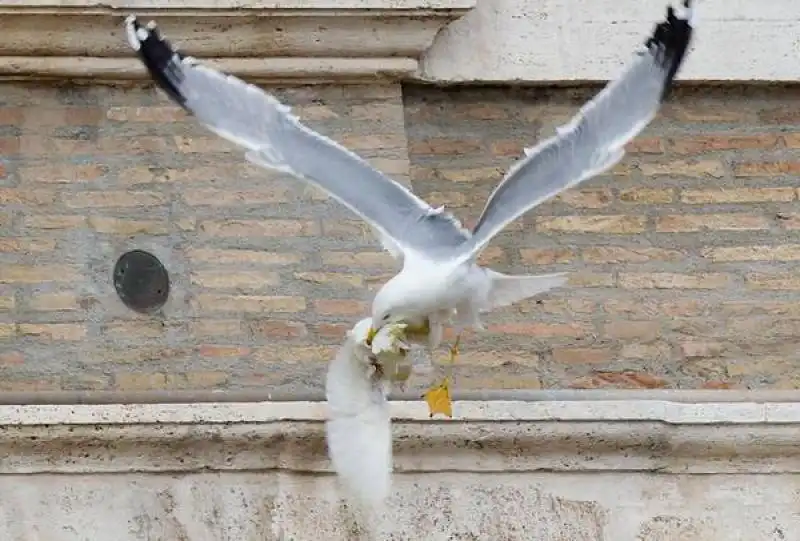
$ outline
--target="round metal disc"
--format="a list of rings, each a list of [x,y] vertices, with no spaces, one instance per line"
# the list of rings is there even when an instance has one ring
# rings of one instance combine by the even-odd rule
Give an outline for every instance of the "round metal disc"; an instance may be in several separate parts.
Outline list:
[[[113,271],[113,283],[119,297],[126,306],[135,311],[142,313],[151,313],[161,308],[169,298],[170,282],[168,273],[158,258],[148,252],[141,250],[134,250],[124,253],[118,260]]]

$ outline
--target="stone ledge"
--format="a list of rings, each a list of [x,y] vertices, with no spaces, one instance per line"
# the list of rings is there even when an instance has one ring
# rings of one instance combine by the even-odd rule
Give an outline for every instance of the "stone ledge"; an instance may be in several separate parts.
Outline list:
[[[425,405],[418,402],[393,402],[396,472],[572,472],[635,471],[683,474],[734,473],[800,473],[800,448],[795,440],[800,426],[800,402],[679,403],[660,400],[627,400],[623,401],[503,402],[456,402],[454,420],[428,421]],[[330,472],[324,438],[325,403],[314,402],[39,406],[1,406],[0,416],[0,474],[21,473],[256,471],[279,470],[318,473]]]
[[[591,2],[577,2],[570,0],[549,0],[545,3],[526,0],[481,1],[468,15],[449,25],[438,35],[434,44],[425,54],[418,77],[422,80],[439,84],[481,83],[486,84],[574,84],[605,82],[616,77],[663,14],[666,2],[643,2],[639,0],[595,0]],[[714,83],[797,82],[800,75],[796,29],[800,23],[800,3],[794,0],[773,0],[769,2],[732,2],[724,0],[704,0],[695,3],[697,31],[686,63],[677,76],[677,80],[693,84]]]
[[[217,66],[238,76],[273,82],[361,82],[377,79],[402,79],[417,71],[418,60],[444,25],[458,18],[474,6],[476,0],[302,0],[242,3],[235,0],[196,0],[174,4],[138,0],[104,3],[81,0],[19,0],[4,2],[0,8],[0,79],[70,79],[102,81],[133,81],[145,79],[144,71],[130,50],[123,34],[122,22],[128,14],[134,13],[143,18],[157,20],[166,36],[185,53],[200,58],[216,60]]]

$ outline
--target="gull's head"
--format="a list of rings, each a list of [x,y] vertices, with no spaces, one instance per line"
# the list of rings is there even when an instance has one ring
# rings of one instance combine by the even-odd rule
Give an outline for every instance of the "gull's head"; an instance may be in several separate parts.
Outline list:
[[[427,315],[419,310],[425,303],[415,302],[417,295],[413,283],[408,283],[404,276],[400,273],[388,281],[377,293],[372,304],[372,326],[368,335],[368,340],[371,341],[375,334],[383,327],[388,324],[402,322]]]

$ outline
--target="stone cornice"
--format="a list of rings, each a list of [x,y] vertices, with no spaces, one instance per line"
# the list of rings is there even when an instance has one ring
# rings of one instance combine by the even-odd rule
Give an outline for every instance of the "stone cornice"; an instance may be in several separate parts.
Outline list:
[[[403,79],[417,71],[419,57],[430,45],[440,29],[472,8],[477,0],[290,0],[246,3],[235,0],[194,0],[183,2],[132,0],[97,2],[85,0],[10,0],[0,5],[0,77],[7,79],[65,79],[103,81],[133,81],[146,79],[146,73],[127,45],[122,28],[124,17],[132,13],[143,18],[156,20],[167,37],[186,54],[205,59],[219,68],[250,80],[276,82],[354,82]]]
[[[662,400],[530,401],[456,402],[456,419],[429,421],[425,405],[419,402],[392,402],[396,472],[464,471],[468,472],[537,471],[635,471],[669,473],[800,473],[800,449],[795,442],[800,425],[800,402],[725,402],[685,403]],[[280,470],[317,473],[330,472],[324,438],[325,403],[315,402],[263,402],[257,403],[57,405],[0,406],[0,473],[61,472],[251,471]]]

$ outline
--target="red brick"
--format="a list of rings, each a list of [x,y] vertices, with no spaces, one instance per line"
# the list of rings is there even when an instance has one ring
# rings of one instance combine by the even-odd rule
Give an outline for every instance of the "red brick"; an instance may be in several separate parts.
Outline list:
[[[20,323],[18,329],[19,335],[54,341],[71,341],[84,339],[86,335],[86,330],[84,326],[80,324],[64,323],[43,323],[39,324],[27,323]]]
[[[671,361],[672,353],[670,344],[656,341],[649,343],[624,343],[618,356],[623,359],[634,359],[643,360],[651,362],[655,360],[665,362]]]
[[[509,113],[504,107],[495,105],[483,104],[476,104],[465,109],[461,114],[466,118],[482,120],[500,120],[509,118]]]
[[[364,286],[364,277],[355,274],[314,272],[300,272],[294,274],[296,279],[311,283],[323,285],[327,284],[335,286],[360,287]]]
[[[611,203],[612,195],[610,189],[580,190],[573,189],[563,193],[554,200],[576,208],[602,208],[607,206]]]
[[[758,116],[759,120],[766,123],[785,124],[795,124],[800,122],[800,111],[795,108],[784,106],[776,108],[769,108],[759,111]]]
[[[776,246],[750,246],[722,247],[708,248],[703,251],[703,256],[715,261],[795,261],[800,260],[800,245],[780,245]]]
[[[280,284],[280,278],[278,274],[273,272],[255,271],[234,271],[230,270],[212,271],[197,271],[193,273],[191,277],[192,283],[206,289],[228,289],[254,291],[262,290],[270,286],[274,286]]]
[[[536,226],[539,231],[578,232],[593,233],[624,234],[642,233],[645,229],[646,219],[641,216],[618,215],[602,216],[574,216],[540,217],[536,218]]]
[[[26,265],[4,264],[0,266],[0,283],[9,283],[32,284],[47,282],[71,282],[80,279],[81,275],[78,269],[74,267],[66,265]]]
[[[789,273],[770,274],[762,273],[747,273],[745,277],[745,281],[748,288],[768,290],[800,290],[800,275],[796,275]]]
[[[56,245],[55,239],[36,237],[0,237],[0,252],[10,253],[11,252],[27,252],[32,253],[55,251]]]
[[[657,163],[642,163],[638,167],[645,176],[677,176],[695,178],[702,178],[706,177],[721,178],[725,175],[725,167],[719,160],[707,160],[687,161],[661,162]]]
[[[323,264],[337,267],[358,268],[374,268],[378,269],[397,268],[398,264],[388,252],[323,252],[321,255]]]
[[[721,123],[730,122],[728,123],[748,122],[752,120],[754,115],[744,108],[734,108],[720,104],[718,105],[711,102],[705,102],[697,105],[679,104],[675,103],[667,104],[662,108],[661,113],[664,117],[682,122]]]
[[[682,154],[701,154],[713,151],[740,150],[748,150],[752,149],[767,150],[775,148],[781,139],[775,134],[739,135],[710,134],[699,136],[686,136],[670,140],[670,150],[675,153]]]
[[[489,246],[483,250],[479,257],[478,262],[479,265],[487,266],[492,265],[501,265],[506,263],[508,258],[505,252],[501,247],[493,246]]]
[[[193,189],[183,192],[182,197],[186,204],[193,206],[252,206],[273,203],[289,202],[290,187],[277,185],[265,190],[241,190],[219,189]]]
[[[89,226],[95,231],[99,233],[130,236],[143,234],[156,235],[167,235],[170,231],[169,225],[166,221],[150,220],[122,219],[113,217],[101,216],[95,216],[89,216]]]
[[[522,141],[518,140],[499,140],[491,143],[490,148],[490,153],[497,156],[512,157],[518,157],[520,158],[524,156],[524,145]]]
[[[248,327],[253,336],[259,337],[280,338],[294,338],[306,336],[308,333],[305,324],[298,322],[260,319],[246,322]]]
[[[232,358],[244,357],[250,354],[250,348],[245,346],[218,345],[212,344],[205,344],[199,346],[197,349],[199,355],[203,357]]]
[[[82,191],[84,192],[64,193],[60,194],[60,199],[66,207],[79,209],[84,208],[99,208],[118,207],[122,208],[139,207],[150,207],[167,203],[168,199],[166,195],[158,192],[146,191],[135,192],[131,191]]]
[[[248,313],[253,312],[257,313],[268,312],[298,312],[306,310],[306,302],[303,297],[285,296],[226,295],[216,294],[203,294],[196,295],[195,301],[200,311],[205,312],[243,312]]]
[[[282,367],[289,363],[299,363],[316,362],[323,363],[328,362],[335,356],[338,346],[315,345],[313,346],[275,346],[255,349],[253,353],[253,358],[258,362],[265,363],[281,363]]]
[[[626,144],[626,153],[633,154],[659,154],[663,153],[662,139],[655,137],[648,138],[642,137],[638,137]]]
[[[707,230],[719,230],[736,231],[768,229],[770,225],[769,220],[764,216],[735,213],[730,214],[687,214],[662,216],[656,219],[656,232],[691,232]]]
[[[569,287],[610,287],[614,285],[614,275],[609,273],[576,272],[569,275],[568,283]]]
[[[49,205],[55,202],[56,198],[56,192],[47,190],[15,189],[11,188],[0,188],[0,205],[19,205],[38,206]]]
[[[351,134],[346,134],[333,138],[339,143],[352,151],[357,152],[367,150],[405,149],[407,144],[405,135],[386,134],[359,135]],[[472,142],[446,141],[431,140],[430,144],[434,154],[442,153],[449,154],[448,150],[452,151],[456,147],[463,144],[463,148],[456,153],[460,154],[465,153],[477,143]]]
[[[800,214],[786,213],[778,213],[775,217],[779,219],[779,225],[783,228],[787,230],[795,230],[800,229]]]
[[[349,316],[364,315],[368,313],[368,303],[361,301],[342,299],[321,299],[314,302],[314,309],[318,314],[325,315],[344,315]]]
[[[264,236],[269,237],[282,237],[315,235],[319,232],[314,222],[287,219],[261,220],[241,220],[230,219],[219,221],[201,221],[198,229],[208,235],[218,237],[233,237],[240,238]]]
[[[165,123],[186,120],[187,116],[186,112],[178,106],[170,106],[166,107],[158,106],[140,107],[111,107],[106,110],[106,118],[113,121],[128,122]]]
[[[578,337],[586,335],[589,331],[586,328],[576,324],[553,324],[534,322],[517,322],[513,323],[494,324],[488,325],[489,332],[501,334],[517,334],[529,336],[568,337]]]
[[[569,387],[583,389],[613,388],[624,389],[652,389],[665,388],[669,386],[667,382],[664,378],[641,372],[625,371],[627,372],[599,372],[593,375],[580,378],[572,382]]]
[[[242,321],[238,319],[221,319],[217,320],[213,319],[204,318],[195,321],[191,321],[189,327],[192,335],[198,338],[217,336],[231,338],[237,338],[243,335]]]
[[[705,273],[690,275],[685,274],[663,273],[620,273],[619,278],[620,287],[628,289],[714,289],[727,287],[731,281],[728,275],[721,273]]]
[[[44,183],[80,183],[94,181],[101,177],[104,173],[104,169],[98,165],[81,165],[60,164],[54,165],[22,167],[17,171],[21,182],[25,184],[41,182]]]
[[[781,202],[787,202],[795,200],[795,190],[792,188],[733,188],[729,189],[684,190],[681,195],[681,201],[690,204],[717,204],[740,203]]]
[[[193,137],[185,136],[174,136],[173,141],[179,152],[186,153],[231,153],[236,151],[235,145],[225,139],[212,136]]]
[[[0,365],[20,365],[25,362],[25,358],[24,354],[18,351],[10,351],[6,352],[0,352]]]
[[[320,323],[312,326],[312,332],[317,336],[325,338],[342,339],[350,329],[351,325],[343,323]]]
[[[80,309],[80,301],[76,294],[71,292],[49,293],[36,292],[26,303],[30,309],[36,311],[75,311]]]
[[[532,249],[524,248],[519,250],[522,261],[528,264],[541,265],[548,265],[560,263],[569,263],[575,259],[575,254],[569,249],[564,248],[544,249]]]
[[[673,202],[673,189],[632,188],[628,189],[620,190],[619,195],[619,200],[624,203],[649,205],[650,204],[660,204]]]
[[[783,161],[779,162],[752,162],[738,163],[734,165],[734,175],[738,177],[770,177],[789,175],[795,175],[800,173],[800,162],[790,162]]]
[[[597,246],[599,247],[585,248],[583,251],[583,260],[590,263],[617,263],[636,262],[640,263],[650,261],[678,261],[685,259],[686,255],[676,250],[646,247],[632,247],[632,248],[616,246]]]
[[[409,152],[424,155],[462,155],[480,150],[480,145],[477,141],[459,139],[439,138],[432,138],[426,140],[411,142],[409,146]]]
[[[718,390],[726,390],[734,388],[734,385],[728,382],[713,380],[701,383],[701,389]]]
[[[613,339],[617,339],[627,341],[634,340],[647,342],[652,341],[659,337],[660,331],[660,324],[655,321],[621,321],[607,322],[604,327],[605,335]]]
[[[293,265],[302,261],[302,255],[294,253],[280,253],[238,249],[222,249],[190,248],[187,252],[187,256],[191,261],[199,263],[212,263],[220,265],[243,265],[254,264],[268,266],[278,266]]]
[[[700,358],[717,357],[721,356],[724,351],[724,347],[722,344],[715,342],[684,342],[680,344],[681,352],[683,356],[689,359]]]
[[[445,169],[437,172],[443,179],[454,182],[481,182],[489,180],[496,180],[498,183],[504,174],[503,170],[499,168],[487,167],[464,169]]]
[[[553,360],[558,363],[568,364],[597,363],[605,363],[612,360],[614,356],[613,351],[608,349],[594,348],[554,348],[553,353]]]

